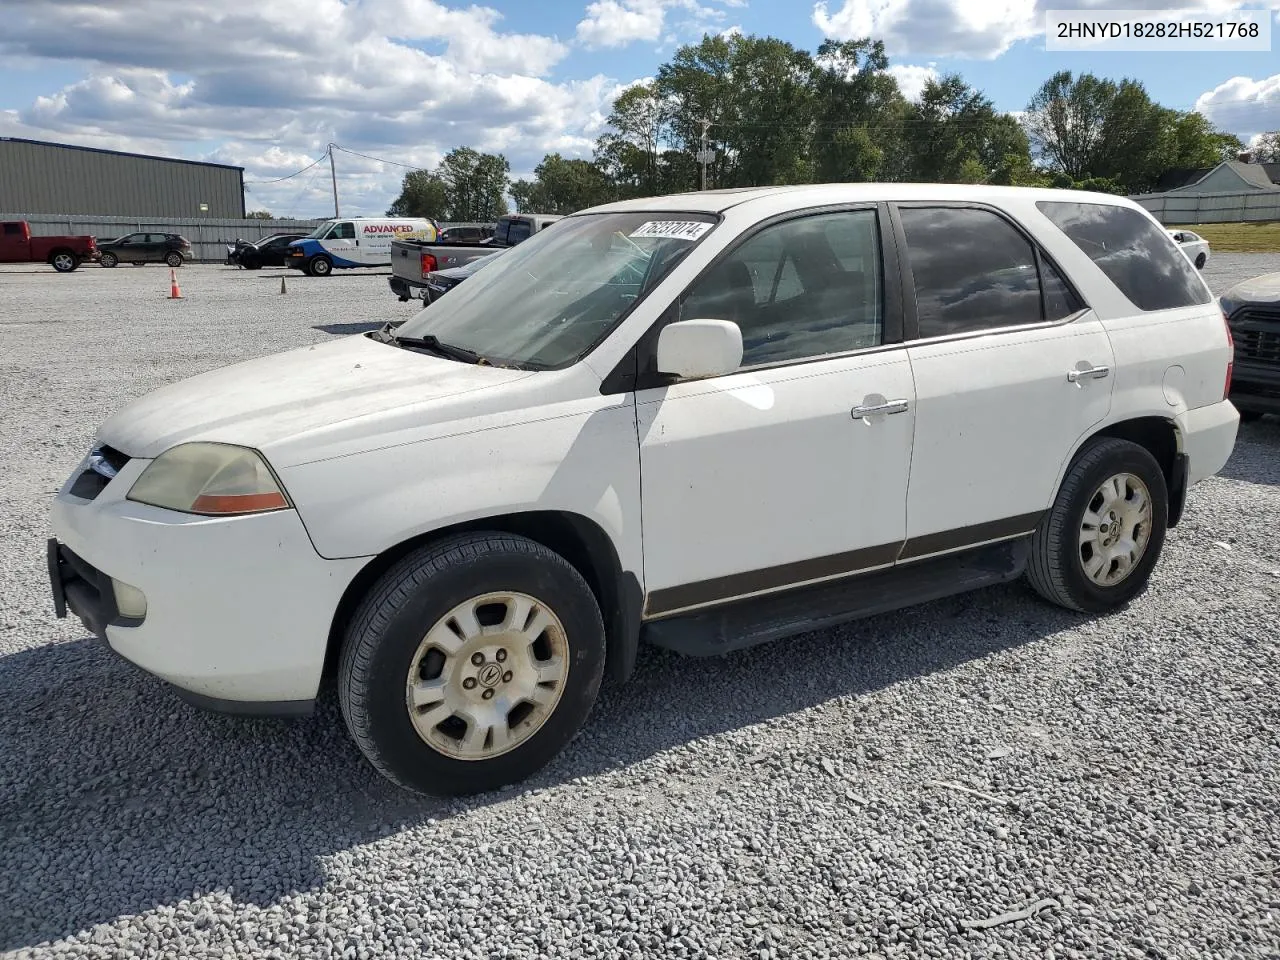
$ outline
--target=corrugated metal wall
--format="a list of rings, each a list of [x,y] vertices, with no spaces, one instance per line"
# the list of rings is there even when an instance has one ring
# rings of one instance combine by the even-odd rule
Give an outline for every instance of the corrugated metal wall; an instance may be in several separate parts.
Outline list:
[[[1138,195],[1131,198],[1147,209],[1164,224],[1224,223],[1280,220],[1280,191],[1259,191],[1250,192],[1206,194],[1175,192],[1160,194]]]
[[[194,260],[220,262],[225,259],[225,247],[239,238],[253,241],[272,234],[288,232],[309,233],[328,217],[311,221],[291,220],[180,218],[95,217],[91,216],[50,216],[0,212],[0,221],[24,220],[28,222],[34,235],[90,235],[103,240],[141,231],[176,233],[185,237],[192,243]],[[478,224],[456,224],[441,222],[441,227]]]
[[[59,145],[0,138],[0,209],[29,211],[35,214],[62,214],[140,217],[209,218],[243,217],[245,211],[241,169],[108,152]]]

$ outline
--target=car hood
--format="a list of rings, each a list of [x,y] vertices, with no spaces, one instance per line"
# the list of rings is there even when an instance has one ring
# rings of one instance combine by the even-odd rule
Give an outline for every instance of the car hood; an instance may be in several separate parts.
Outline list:
[[[422,407],[449,397],[493,389],[532,376],[532,372],[463,363],[381,343],[364,336],[350,336],[334,341],[242,362],[162,387],[125,406],[101,425],[98,440],[132,457],[149,459],[180,443],[202,440],[239,444],[264,450],[277,443],[326,430],[357,419],[396,410],[411,412],[419,423],[431,417]]]
[[[1222,295],[1221,300],[1228,301],[1237,306],[1250,303],[1262,305],[1271,305],[1280,304],[1280,272],[1255,277],[1237,284]]]

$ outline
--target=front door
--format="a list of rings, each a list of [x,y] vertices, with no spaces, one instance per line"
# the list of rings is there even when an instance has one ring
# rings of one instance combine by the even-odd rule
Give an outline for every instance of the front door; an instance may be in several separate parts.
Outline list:
[[[330,253],[334,262],[344,266],[354,266],[360,264],[354,224],[348,221],[335,223],[330,229],[327,235],[321,242],[321,246]]]
[[[899,209],[917,310],[918,336],[908,347],[917,391],[915,439],[908,498],[905,560],[1029,533],[1052,502],[1065,456],[1109,412],[1114,379],[1112,346],[1104,328],[1048,258],[1014,225],[993,211],[982,208],[902,205]]]
[[[745,343],[742,368],[729,376],[637,390],[647,617],[655,617],[893,564],[905,536],[905,502],[912,441],[914,390],[905,348],[884,343],[900,327],[895,316],[886,323],[885,288],[877,210],[863,209],[805,216],[770,226],[751,237],[695,282],[670,313],[682,319],[728,319],[740,325]]]
[[[125,237],[117,246],[114,251],[121,262],[138,262],[146,259],[147,242],[147,233],[136,233]]]

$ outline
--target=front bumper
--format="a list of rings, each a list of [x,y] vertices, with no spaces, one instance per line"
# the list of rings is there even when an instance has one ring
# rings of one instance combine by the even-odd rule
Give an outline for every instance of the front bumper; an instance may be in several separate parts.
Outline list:
[[[91,501],[72,494],[73,478],[56,497],[51,514],[56,539],[49,543],[48,562],[55,612],[64,617],[69,610],[123,658],[175,686],[184,697],[206,707],[232,712],[271,715],[296,715],[310,711],[318,690],[332,621],[342,594],[366,559],[328,561],[318,556],[295,510],[233,518],[199,517],[133,503],[123,497],[149,461],[132,460]],[[112,576],[142,591],[148,602],[144,619],[122,619],[115,609]]]
[[[1237,359],[1234,364],[1230,399],[1239,409],[1264,413],[1280,413],[1280,361],[1271,363]]]

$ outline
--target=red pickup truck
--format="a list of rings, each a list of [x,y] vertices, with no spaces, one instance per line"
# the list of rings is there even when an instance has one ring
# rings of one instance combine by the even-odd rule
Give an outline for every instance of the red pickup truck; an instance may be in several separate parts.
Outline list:
[[[73,272],[83,261],[97,259],[98,253],[95,238],[91,236],[32,236],[29,224],[24,221],[10,221],[0,223],[0,263],[48,263],[58,272]]]

